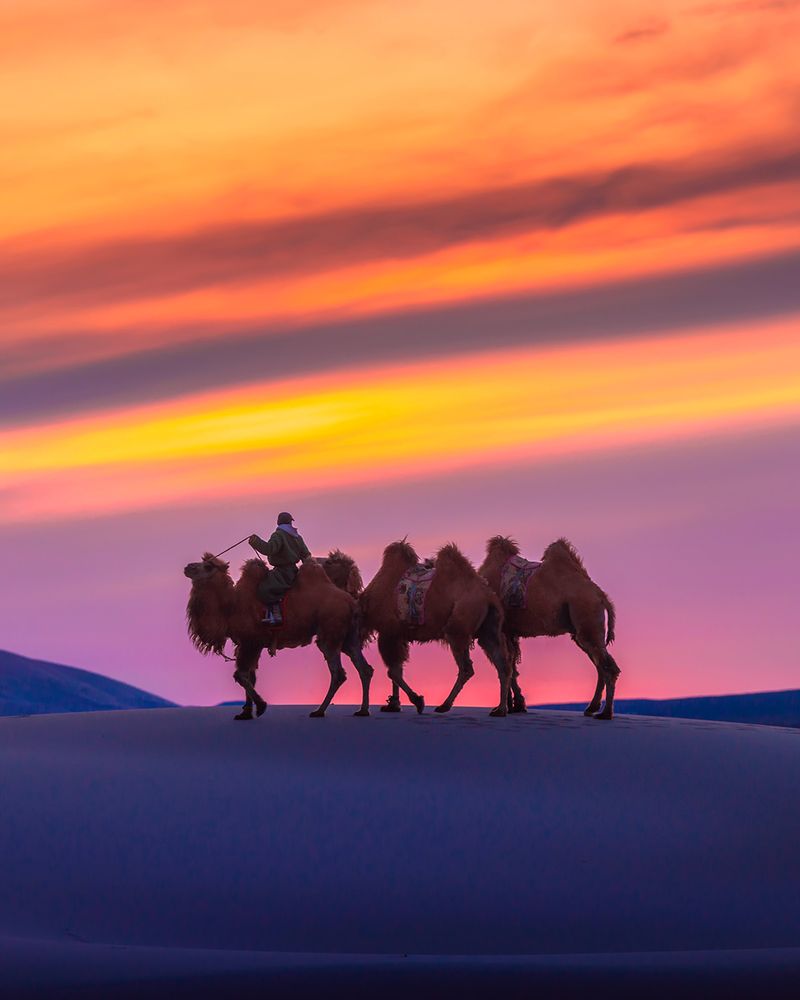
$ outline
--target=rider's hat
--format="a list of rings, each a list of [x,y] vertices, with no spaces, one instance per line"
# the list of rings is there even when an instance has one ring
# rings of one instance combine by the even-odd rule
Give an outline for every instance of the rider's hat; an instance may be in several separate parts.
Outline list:
[[[294,519],[290,513],[286,512],[282,512],[278,514],[277,521],[277,525],[286,524],[291,524]]]

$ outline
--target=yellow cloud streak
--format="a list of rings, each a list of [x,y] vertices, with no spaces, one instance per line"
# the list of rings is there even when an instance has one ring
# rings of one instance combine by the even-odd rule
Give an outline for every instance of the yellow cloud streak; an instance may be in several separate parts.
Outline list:
[[[0,452],[0,484],[18,498],[5,504],[6,518],[131,508],[268,488],[297,491],[402,475],[430,475],[447,468],[604,449],[800,418],[800,340],[797,322],[782,322],[755,331],[738,329],[699,335],[481,354],[458,359],[257,385],[186,398],[168,405],[138,408],[6,433]]]

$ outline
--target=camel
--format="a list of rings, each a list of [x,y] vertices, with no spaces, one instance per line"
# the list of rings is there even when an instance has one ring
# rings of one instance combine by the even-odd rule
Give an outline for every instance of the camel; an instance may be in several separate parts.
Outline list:
[[[512,663],[512,711],[525,711],[525,703],[518,682],[518,668],[521,658],[520,638],[569,634],[578,647],[586,653],[597,670],[597,687],[584,715],[604,720],[612,720],[615,688],[620,669],[606,647],[614,640],[615,608],[608,595],[592,581],[575,549],[568,540],[561,538],[549,545],[542,554],[541,564],[528,579],[523,607],[504,607],[504,630]],[[519,546],[512,538],[496,536],[487,541],[486,557],[479,570],[497,595],[501,597],[501,571],[510,558],[519,555]],[[604,688],[606,692],[605,707],[600,711]],[[608,617],[608,629],[605,633],[605,613]]]
[[[200,562],[188,564],[183,573],[193,582],[187,608],[188,631],[196,648],[204,654],[214,652],[222,655],[228,637],[236,646],[234,679],[245,691],[246,701],[236,720],[252,720],[254,705],[257,716],[261,716],[268,705],[255,689],[256,672],[261,652],[266,647],[272,656],[277,649],[305,646],[314,640],[325,658],[331,675],[329,688],[321,705],[309,715],[315,718],[323,717],[335,694],[347,678],[340,659],[343,652],[352,660],[362,682],[362,702],[355,716],[369,716],[369,689],[373,670],[363,655],[359,629],[358,601],[345,589],[355,571],[353,587],[361,583],[353,560],[336,550],[325,560],[309,560],[300,567],[297,578],[284,599],[285,625],[276,628],[262,623],[264,607],[257,597],[257,588],[267,569],[259,558],[244,562],[239,580],[235,585],[229,574],[229,564],[207,552]],[[341,589],[327,575],[327,568],[345,581]]]
[[[490,712],[492,716],[506,716],[511,667],[503,641],[502,625],[503,617],[502,604],[472,565],[454,544],[444,545],[434,559],[435,573],[425,598],[423,624],[412,624],[401,619],[398,609],[397,588],[406,571],[420,563],[412,546],[404,540],[390,544],[384,551],[382,564],[376,575],[361,595],[362,631],[366,634],[377,633],[379,651],[393,683],[393,693],[385,710],[400,711],[399,689],[403,690],[420,714],[424,708],[424,698],[412,690],[403,677],[403,665],[408,659],[410,642],[442,641],[449,646],[458,667],[457,678],[447,698],[434,711],[441,713],[449,711],[462,688],[474,673],[470,652],[472,642],[476,640],[498,672],[500,683],[500,703]]]
[[[330,580],[338,587],[358,601],[363,590],[363,581],[357,565],[351,557],[337,549],[331,551],[327,557],[316,558],[316,562],[322,566]]]

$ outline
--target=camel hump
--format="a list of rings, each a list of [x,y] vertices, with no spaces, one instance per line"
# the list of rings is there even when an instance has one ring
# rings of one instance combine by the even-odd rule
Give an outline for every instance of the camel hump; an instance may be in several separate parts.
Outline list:
[[[332,582],[327,574],[323,565],[322,566],[318,560],[310,559],[303,562],[298,569],[297,582],[317,583],[321,582],[330,583]]]
[[[486,544],[486,555],[488,557],[496,553],[508,558],[521,554],[517,541],[509,536],[496,535],[490,538]]]
[[[399,557],[408,565],[416,565],[419,561],[419,557],[411,544],[404,537],[404,539],[393,542],[386,546],[383,553],[383,561],[392,560]]]
[[[560,560],[570,564],[588,578],[589,574],[586,570],[581,558],[570,541],[563,536],[549,545],[545,550],[542,557],[543,562],[550,560]]]
[[[471,562],[460,550],[456,544],[451,542],[442,547],[436,555],[435,561],[436,569],[441,570],[451,569],[458,572],[465,573],[471,576],[477,575],[477,571]]]
[[[357,565],[351,557],[337,548],[329,552],[328,556],[320,561],[327,574],[336,585],[354,597],[358,597],[363,589],[363,581]]]

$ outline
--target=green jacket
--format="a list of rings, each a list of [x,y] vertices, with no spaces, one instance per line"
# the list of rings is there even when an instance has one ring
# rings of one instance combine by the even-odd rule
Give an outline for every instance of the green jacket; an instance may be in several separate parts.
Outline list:
[[[302,537],[298,534],[293,534],[277,528],[266,542],[257,535],[253,536],[252,545],[256,550],[266,556],[271,565],[277,568],[289,566],[295,567],[298,562],[311,558],[311,554]]]

